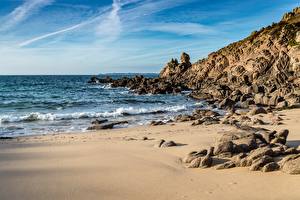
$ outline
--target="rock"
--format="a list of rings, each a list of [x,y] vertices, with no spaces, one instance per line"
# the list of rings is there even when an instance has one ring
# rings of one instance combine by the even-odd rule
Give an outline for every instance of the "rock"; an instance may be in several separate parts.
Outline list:
[[[218,118],[212,117],[204,117],[200,119],[199,119],[192,123],[192,126],[203,125],[201,124],[205,125],[208,125],[219,124],[219,120],[220,121]]]
[[[296,154],[300,153],[295,147],[292,147],[288,148],[288,149],[284,151],[284,154],[288,155],[289,154]]]
[[[213,160],[211,156],[206,156],[202,158],[199,166],[201,168],[208,168],[212,166]]]
[[[260,107],[256,107],[252,109],[249,113],[251,115],[263,114],[267,114],[267,112],[264,108]]]
[[[177,144],[173,141],[168,141],[163,143],[162,143],[160,147],[163,148],[177,146]]]
[[[209,147],[209,148],[206,155],[209,156],[214,156],[214,147]]]
[[[208,151],[206,149],[202,149],[204,150],[190,152],[183,160],[184,163],[191,163],[195,158],[202,157],[208,154],[207,153]]]
[[[287,139],[289,132],[289,130],[285,129],[283,130],[282,130],[274,135],[277,136],[275,137],[282,138],[280,137]]]
[[[265,156],[260,157],[253,161],[250,167],[250,171],[257,171],[259,170],[267,164],[272,162],[274,161],[273,158],[267,155],[263,155]]]
[[[141,139],[145,141],[148,140],[150,139],[147,137],[144,137]]]
[[[262,120],[257,118],[253,118],[252,120],[252,124],[255,125],[266,125],[266,123]]]
[[[162,121],[151,121],[150,125],[153,126],[166,125],[164,124],[167,124]]]
[[[270,143],[271,144],[277,144],[277,143],[285,145],[286,143],[286,139],[282,137],[280,138],[277,137],[273,139]]]
[[[267,143],[270,143],[275,137],[276,131],[273,131],[269,132],[265,132],[262,134],[261,134],[263,138],[264,138]]]
[[[224,169],[228,169],[236,167],[235,163],[232,161],[227,161],[227,162],[220,164],[215,167],[215,169],[219,170]]]
[[[267,163],[266,166],[265,164],[261,170],[263,172],[269,172],[276,171],[280,169],[280,166],[275,162],[269,162],[271,163]]]
[[[226,98],[219,104],[219,108],[233,108],[235,104],[235,101],[232,100],[228,98]]]
[[[234,145],[235,143],[234,149],[234,153],[248,152],[258,147],[257,146],[256,140],[253,136],[252,138],[244,138],[236,140],[233,141]]]
[[[240,161],[239,166],[242,167],[246,167],[251,165],[251,162],[248,162],[248,158],[246,156],[244,159],[243,157]]]
[[[236,166],[238,167],[241,166],[242,158],[243,160],[246,156],[247,158],[247,154],[243,153],[239,153],[241,154],[236,155],[231,158],[231,160],[235,165]]]
[[[288,155],[282,158],[278,163],[279,164],[281,168],[285,165],[285,163],[291,160],[298,159],[296,158],[300,157],[300,155],[298,154],[291,154],[293,155]]]
[[[284,155],[285,154],[285,150],[283,146],[281,144],[280,146],[272,147],[273,155],[276,156]]]
[[[231,141],[227,141],[225,142],[218,142],[215,146],[214,151],[214,155],[218,155],[224,153],[229,153],[227,152],[232,153],[233,151],[233,142]]]
[[[281,170],[286,173],[291,174],[300,174],[300,154],[298,154],[293,157],[292,157],[285,162]]]
[[[91,124],[96,124],[94,125],[98,124],[102,124],[106,122],[108,122],[108,120],[106,119],[97,119],[93,121],[92,120]]]
[[[156,147],[160,148],[161,147],[164,142],[165,144],[165,140],[161,139],[162,140],[159,140],[155,146]]]
[[[114,127],[114,126],[122,124],[125,124],[129,122],[126,121],[122,121],[118,122],[109,122],[97,124],[98,123],[91,125],[93,126],[88,127],[87,131],[88,130],[98,130],[109,129],[113,129]]]
[[[200,157],[196,157],[198,158],[193,159],[189,165],[188,164],[188,168],[198,168],[200,165],[202,158]]]
[[[176,122],[183,122],[195,120],[196,119],[192,116],[188,115],[178,115],[175,119]]]
[[[284,101],[280,102],[276,105],[277,110],[278,109],[283,109],[288,107],[288,102]]]
[[[255,160],[260,158],[264,156],[273,156],[274,154],[274,153],[270,147],[265,147],[261,148],[258,148],[254,150],[252,150],[249,154],[247,158],[247,160],[249,163],[253,163]]]

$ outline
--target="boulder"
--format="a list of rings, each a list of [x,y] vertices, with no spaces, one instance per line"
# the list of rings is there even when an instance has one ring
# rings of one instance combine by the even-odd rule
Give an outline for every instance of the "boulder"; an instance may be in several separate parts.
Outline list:
[[[234,153],[248,152],[258,147],[257,146],[256,139],[254,137],[252,137],[247,138],[243,138],[236,140],[233,141],[234,145]]]
[[[265,147],[261,148],[258,148],[254,150],[252,150],[249,154],[247,158],[247,160],[249,163],[253,163],[255,160],[260,158],[264,156],[273,156],[274,154],[274,153],[270,147]]]
[[[283,165],[281,170],[286,173],[291,174],[300,174],[300,154],[298,154],[293,157],[292,157],[286,161],[285,162]]]
[[[256,107],[252,109],[249,113],[251,115],[263,114],[267,114],[267,112],[264,108],[260,107]]]
[[[280,169],[280,166],[275,162],[272,162],[268,163],[262,167],[261,171],[264,172],[269,172],[276,171]]]
[[[273,159],[271,156],[265,155],[263,156],[258,158],[253,161],[250,167],[250,171],[258,171],[267,164],[275,161]]]
[[[233,145],[234,145],[232,141],[227,141],[223,142],[218,142],[215,146],[214,151],[214,155],[218,155],[224,153],[229,153],[227,152],[232,153],[233,151]]]
[[[228,108],[226,109],[230,108],[233,108],[235,105],[235,101],[234,101],[229,98],[226,98],[219,103],[219,108]]]
[[[189,153],[184,159],[183,157],[183,162],[186,163],[191,163],[195,158],[202,157],[208,154],[206,153],[209,152],[205,149],[203,149],[199,151],[194,151]]]
[[[283,130],[282,130],[275,134],[276,137],[281,138],[281,137],[287,139],[289,132],[289,130],[285,129]]]

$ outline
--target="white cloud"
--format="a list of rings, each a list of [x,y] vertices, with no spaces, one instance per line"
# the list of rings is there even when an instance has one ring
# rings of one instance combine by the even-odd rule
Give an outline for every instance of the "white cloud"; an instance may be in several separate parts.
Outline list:
[[[111,39],[116,39],[121,33],[122,29],[121,20],[119,14],[120,9],[121,11],[121,5],[120,0],[113,0],[112,8],[111,11],[98,26],[97,29],[97,35],[107,37]]]
[[[43,7],[44,7],[51,4],[55,0],[25,0],[25,2],[23,4],[16,8],[10,13],[5,17],[2,20],[2,25],[0,25],[0,31],[5,31],[10,29],[14,27],[20,23],[26,20],[29,16],[33,14]]]

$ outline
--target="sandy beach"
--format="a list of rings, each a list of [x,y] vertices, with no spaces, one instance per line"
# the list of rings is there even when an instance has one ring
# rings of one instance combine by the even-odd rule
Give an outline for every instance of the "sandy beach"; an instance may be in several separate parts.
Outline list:
[[[210,146],[218,136],[226,131],[235,130],[230,125],[193,126],[189,123],[179,123],[153,127],[148,126],[83,133],[47,135],[39,136],[21,137],[11,140],[2,140],[0,147],[0,200],[13,199],[101,199],[109,200],[128,199],[132,200],[169,199],[242,199],[246,200],[273,199],[283,199],[296,200],[300,198],[300,176],[286,174],[280,171],[267,173],[257,172],[252,172],[247,168],[236,168],[227,170],[203,169],[187,169],[181,160],[185,155],[191,151]],[[272,130],[278,130],[286,128],[290,130],[288,145],[293,146],[300,146],[300,109],[294,109],[279,112],[284,120],[283,125],[271,126],[262,126]],[[166,148],[155,148],[154,146],[159,139],[172,140],[182,145]],[[261,118],[268,119],[268,113]],[[143,137],[148,137],[148,140],[143,140]]]

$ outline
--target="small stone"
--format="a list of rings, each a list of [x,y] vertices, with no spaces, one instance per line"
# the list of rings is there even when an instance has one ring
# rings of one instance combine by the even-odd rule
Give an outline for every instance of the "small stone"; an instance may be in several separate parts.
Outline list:
[[[164,142],[165,144],[165,140],[161,139],[162,140],[159,140],[155,146],[156,147],[160,148],[161,147]]]
[[[163,148],[177,146],[177,144],[173,141],[166,141],[168,142],[164,142],[163,145],[162,143],[160,147]]]
[[[143,137],[142,140],[143,140],[146,141],[144,140],[149,140],[148,137]]]

